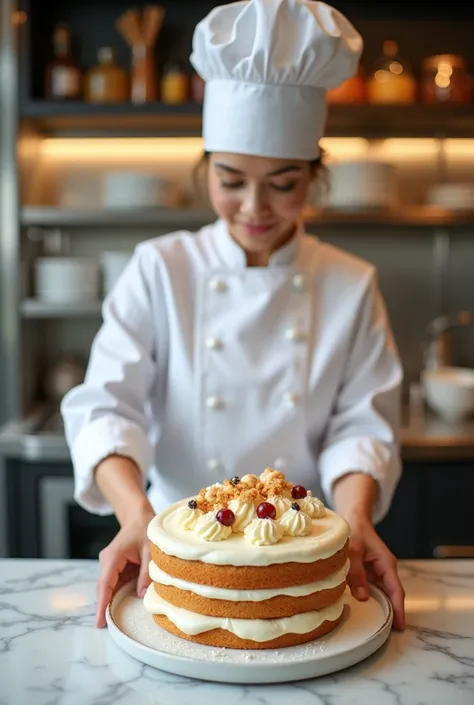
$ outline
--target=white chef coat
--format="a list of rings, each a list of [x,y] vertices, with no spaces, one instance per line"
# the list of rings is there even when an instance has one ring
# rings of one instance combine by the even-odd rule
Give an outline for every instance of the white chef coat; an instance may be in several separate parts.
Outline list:
[[[149,496],[155,512],[224,478],[262,472],[266,466],[282,469],[291,481],[306,486],[332,506],[331,488],[335,480],[352,470],[366,473],[378,480],[379,492],[373,519],[378,522],[388,509],[400,475],[398,435],[402,370],[372,265],[302,232],[272,255],[268,268],[247,268],[244,252],[232,239],[223,220],[194,233],[180,232],[141,242],[103,307],[103,323],[94,341],[84,383],[69,392],[61,405],[75,476],[75,500],[92,513],[105,514],[113,512],[94,482],[94,467],[109,454],[120,453],[133,459],[150,485]]]

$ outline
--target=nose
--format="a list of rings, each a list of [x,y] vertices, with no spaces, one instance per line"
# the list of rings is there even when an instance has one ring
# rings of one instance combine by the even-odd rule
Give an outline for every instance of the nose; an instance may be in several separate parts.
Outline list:
[[[266,198],[265,189],[260,187],[257,185],[250,185],[246,190],[242,204],[242,212],[249,216],[255,216],[265,211],[268,206]]]

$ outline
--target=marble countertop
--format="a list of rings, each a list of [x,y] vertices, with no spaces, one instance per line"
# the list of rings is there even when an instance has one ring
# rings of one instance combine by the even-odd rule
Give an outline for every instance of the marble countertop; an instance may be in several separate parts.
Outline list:
[[[5,560],[0,563],[0,705],[200,705],[213,702],[222,705],[342,705],[470,705],[474,702],[474,561],[401,561],[400,571],[407,595],[407,630],[403,633],[392,632],[386,645],[367,660],[347,670],[318,679],[268,686],[223,685],[192,680],[168,674],[143,665],[125,654],[112,642],[106,630],[97,630],[94,625],[95,589],[99,566],[94,561]]]

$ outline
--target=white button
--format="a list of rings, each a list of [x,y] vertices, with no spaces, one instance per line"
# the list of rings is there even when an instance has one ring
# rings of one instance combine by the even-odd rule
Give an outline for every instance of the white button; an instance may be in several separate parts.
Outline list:
[[[298,401],[298,396],[296,393],[292,392],[286,392],[283,396],[284,402],[290,407],[295,407]]]
[[[212,279],[209,284],[210,289],[214,291],[221,292],[223,292],[227,290],[227,286],[225,282],[222,280],[216,279]]]
[[[285,466],[286,468],[286,462],[284,458],[280,457],[279,457],[275,459],[273,466],[276,470],[282,470]]]
[[[221,340],[217,338],[213,337],[211,337],[206,339],[206,347],[210,349],[217,350],[222,349],[223,345]]]
[[[210,459],[208,462],[208,468],[213,471],[217,471],[221,469],[222,468],[222,464],[219,460],[215,459]]]
[[[220,409],[224,406],[223,401],[221,398],[215,396],[211,396],[207,398],[206,403],[208,408],[215,410]]]
[[[301,291],[304,289],[305,283],[304,275],[302,274],[298,274],[294,275],[292,280],[293,286],[297,291]]]
[[[298,329],[294,328],[290,328],[285,332],[285,336],[287,340],[290,340],[294,342],[302,342],[305,340],[305,336],[304,332]]]

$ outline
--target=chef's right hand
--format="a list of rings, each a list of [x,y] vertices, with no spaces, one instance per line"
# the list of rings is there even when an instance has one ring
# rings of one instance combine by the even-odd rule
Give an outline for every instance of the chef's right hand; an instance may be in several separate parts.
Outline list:
[[[132,520],[123,524],[117,534],[108,546],[99,553],[100,575],[97,587],[97,601],[96,626],[100,628],[106,626],[105,613],[108,604],[116,589],[138,575],[137,590],[138,597],[142,597],[151,581],[148,574],[150,557],[150,549],[147,537],[147,527],[154,515],[153,510],[145,510]]]

